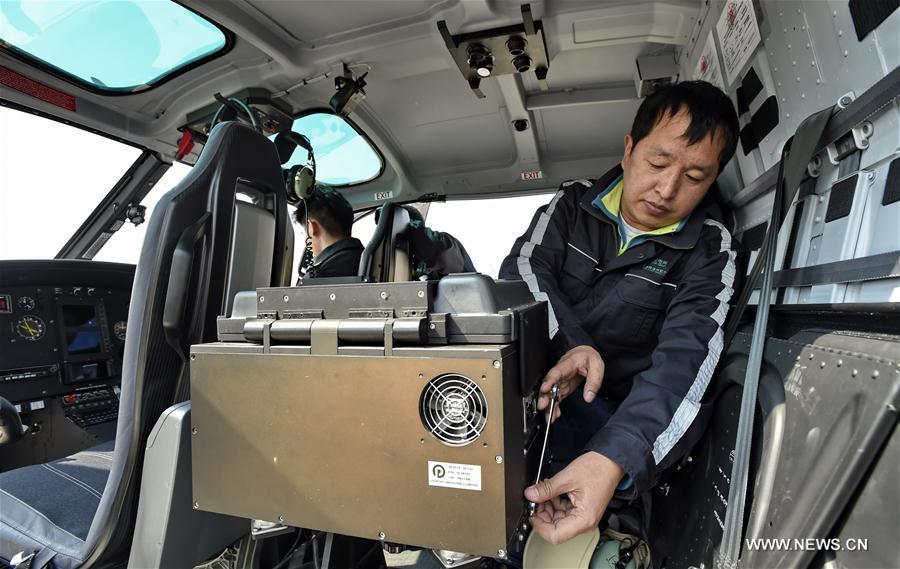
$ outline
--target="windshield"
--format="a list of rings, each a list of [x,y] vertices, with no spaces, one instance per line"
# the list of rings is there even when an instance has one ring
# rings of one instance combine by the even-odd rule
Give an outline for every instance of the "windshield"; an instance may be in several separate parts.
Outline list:
[[[177,3],[166,0],[144,1],[116,0],[23,2],[19,0],[3,0],[0,4],[0,38],[14,50],[53,68],[65,75],[96,90],[107,91],[133,92],[146,89],[186,66],[224,50],[227,44],[226,35],[216,25]]]
[[[431,229],[450,233],[462,243],[478,272],[496,278],[503,260],[510,252],[517,237],[525,233],[538,207],[547,204],[552,198],[553,194],[532,194],[523,196],[500,198],[480,198],[431,203],[427,209],[426,225]],[[485,239],[486,231],[491,235],[491,239]]]
[[[339,116],[323,112],[316,112],[295,119],[291,130],[308,137],[314,150],[316,166],[316,180],[335,186],[345,186],[369,181],[379,176],[383,168],[382,160],[367,139],[345,120]],[[285,166],[287,168],[307,161],[307,152],[299,147]]]
[[[0,191],[0,259],[48,259],[54,257],[140,155],[139,149],[65,124],[0,106]]]

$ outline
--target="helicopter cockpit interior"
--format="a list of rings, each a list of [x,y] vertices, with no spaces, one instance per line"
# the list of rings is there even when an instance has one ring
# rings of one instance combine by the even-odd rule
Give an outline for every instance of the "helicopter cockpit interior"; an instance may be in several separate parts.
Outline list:
[[[656,89],[698,79],[720,88],[734,105],[740,129],[735,156],[719,170],[715,198],[736,257],[736,291],[724,301],[716,341],[723,355],[679,417],[708,411],[709,421],[693,448],[641,497],[618,493],[589,553],[616,550],[612,566],[670,568],[745,566],[786,567],[891,566],[898,557],[898,458],[900,250],[900,8],[895,0],[639,0],[635,1],[347,0],[144,0],[10,1],[0,3],[0,489],[0,567],[250,569],[523,567],[534,510],[522,490],[541,479],[551,461],[548,423],[536,407],[556,321],[550,301],[527,272],[518,280],[498,279],[500,266],[519,236],[533,249],[560,197],[620,163],[636,111]],[[353,236],[362,242],[358,271],[336,279],[303,279],[313,259],[307,225],[296,222],[318,183],[339,192],[354,210]],[[409,231],[418,215],[431,232],[452,233],[470,253],[477,271],[419,278]],[[562,276],[587,286],[603,271],[599,261],[569,242],[556,253],[579,266]],[[842,547],[750,548],[751,539],[832,539]],[[634,301],[636,320],[668,309]]]

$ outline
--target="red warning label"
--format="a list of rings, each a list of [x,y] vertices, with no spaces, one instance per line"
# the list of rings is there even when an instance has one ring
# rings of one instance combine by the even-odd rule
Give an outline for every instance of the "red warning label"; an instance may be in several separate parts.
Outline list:
[[[70,111],[76,111],[76,100],[74,96],[68,94],[57,90],[51,87],[20,74],[4,66],[0,66],[0,84],[4,85],[10,88],[33,97]]]

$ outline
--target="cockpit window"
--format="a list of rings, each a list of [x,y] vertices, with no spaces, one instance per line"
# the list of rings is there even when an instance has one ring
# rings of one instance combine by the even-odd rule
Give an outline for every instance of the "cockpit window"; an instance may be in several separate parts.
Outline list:
[[[0,221],[0,259],[50,259],[57,254],[142,153],[140,149],[78,128],[28,113],[0,106]]]
[[[107,93],[132,93],[148,89],[187,67],[224,51],[230,44],[228,37],[221,28],[192,11],[172,1],[104,0],[51,1],[37,2],[17,0],[3,0],[0,4],[0,46],[96,91]]]
[[[383,169],[383,163],[380,156],[366,138],[352,125],[339,116],[325,112],[316,112],[296,118],[291,129],[308,137],[314,150],[316,166],[316,180],[336,186],[346,186],[366,182],[374,179],[380,175]],[[306,162],[308,158],[305,150],[298,147],[285,167]]]

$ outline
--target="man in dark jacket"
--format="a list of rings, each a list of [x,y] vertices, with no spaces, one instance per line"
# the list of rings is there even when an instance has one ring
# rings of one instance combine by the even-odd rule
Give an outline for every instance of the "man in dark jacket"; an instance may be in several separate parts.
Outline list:
[[[452,273],[466,273],[477,272],[474,264],[462,243],[449,233],[436,231],[425,226],[424,218],[419,210],[409,205],[403,205],[410,217],[409,225],[405,233],[410,243],[410,252],[414,266],[416,276],[420,278],[437,279]]]
[[[361,256],[365,246],[357,239],[350,236],[354,219],[352,206],[339,191],[323,183],[316,183],[315,189],[308,198],[300,203],[295,211],[295,220],[306,229],[308,242],[313,256],[311,264],[304,274],[301,265],[301,278],[308,279],[353,276],[357,275]]]
[[[642,102],[626,140],[622,162],[597,180],[566,181],[549,204],[539,209],[526,233],[518,238],[501,268],[501,278],[524,279],[536,299],[549,301],[550,342],[558,363],[548,372],[540,389],[539,409],[547,409],[552,386],[559,383],[561,399],[574,392],[583,381],[583,397],[567,397],[557,408],[552,438],[557,474],[525,490],[526,499],[539,504],[532,522],[536,532],[555,544],[595,528],[613,495],[631,498],[651,489],[660,472],[677,462],[699,438],[708,417],[709,402],[704,398],[723,347],[723,325],[735,281],[735,259],[731,238],[709,193],[719,173],[735,152],[739,121],[727,95],[708,83],[696,81],[662,87]]]

